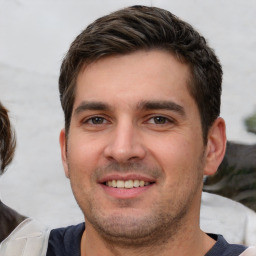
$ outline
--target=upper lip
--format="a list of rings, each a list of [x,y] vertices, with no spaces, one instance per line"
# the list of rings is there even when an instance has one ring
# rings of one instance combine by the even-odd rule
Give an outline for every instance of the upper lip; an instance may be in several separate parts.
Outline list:
[[[122,174],[110,174],[103,177],[98,180],[98,183],[104,183],[108,181],[117,180],[125,180],[123,181],[130,180],[137,180],[141,181],[150,182],[150,183],[155,182],[155,179],[151,178],[153,177],[148,177],[144,175],[136,174],[138,173],[134,174],[130,173],[131,174],[120,175]]]

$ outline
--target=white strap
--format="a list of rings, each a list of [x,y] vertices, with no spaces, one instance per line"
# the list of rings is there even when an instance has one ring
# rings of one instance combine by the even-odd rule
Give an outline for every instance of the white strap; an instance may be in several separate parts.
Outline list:
[[[249,248],[245,250],[242,254],[239,255],[241,256],[256,256],[256,247],[249,247]]]
[[[18,225],[15,229],[0,245],[0,255],[3,256],[45,256],[47,251],[49,235],[50,234],[50,230],[40,223],[35,220],[28,218]]]

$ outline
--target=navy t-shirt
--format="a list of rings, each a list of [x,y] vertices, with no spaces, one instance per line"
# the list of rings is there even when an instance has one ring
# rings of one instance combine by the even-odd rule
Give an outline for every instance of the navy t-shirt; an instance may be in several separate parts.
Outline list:
[[[46,256],[80,256],[81,252],[80,251],[80,244],[83,232],[86,224],[82,223],[75,226],[70,226],[66,228],[53,229],[50,234],[47,253]],[[208,234],[211,237],[216,241],[215,245],[212,248],[205,256],[239,256],[243,252],[248,248],[242,245],[230,244],[220,235]]]
[[[86,224],[82,223],[75,226],[71,226],[64,228],[53,229],[50,233],[47,252],[46,256],[80,256],[81,252],[80,251],[80,244],[83,233],[85,229],[85,225]]]

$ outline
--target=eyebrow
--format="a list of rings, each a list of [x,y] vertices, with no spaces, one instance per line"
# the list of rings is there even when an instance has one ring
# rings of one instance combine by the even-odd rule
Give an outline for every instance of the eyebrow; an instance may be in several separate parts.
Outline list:
[[[145,110],[145,111],[150,110],[165,110],[174,111],[181,115],[181,116],[185,116],[185,112],[184,107],[172,101],[143,101],[138,104],[138,109]]]
[[[181,115],[181,116],[185,116],[185,112],[184,108],[180,105],[172,101],[142,101],[138,103],[137,108],[138,110],[142,110],[146,111],[151,110],[165,110],[174,111]],[[83,101],[74,111],[74,115],[79,115],[81,112],[89,110],[94,110],[107,111],[111,110],[111,108],[108,104],[101,102],[96,101],[91,102]]]
[[[105,111],[110,110],[110,106],[102,102],[90,102],[84,101],[74,110],[74,113],[75,115],[79,115],[81,112],[89,110],[98,110]]]

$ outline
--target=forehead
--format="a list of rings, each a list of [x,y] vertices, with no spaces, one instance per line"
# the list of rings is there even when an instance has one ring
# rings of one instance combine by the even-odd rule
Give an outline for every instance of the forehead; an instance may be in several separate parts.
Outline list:
[[[105,57],[84,67],[80,72],[78,76],[76,90],[74,106],[85,100],[106,101],[110,100],[114,96],[114,102],[118,103],[118,99],[124,101],[128,104],[132,104],[144,100],[166,100],[187,101],[189,97],[191,102],[193,100],[188,91],[188,82],[190,79],[190,69],[188,65],[179,61],[170,53],[160,50],[151,50],[149,51],[138,51],[130,54]]]

